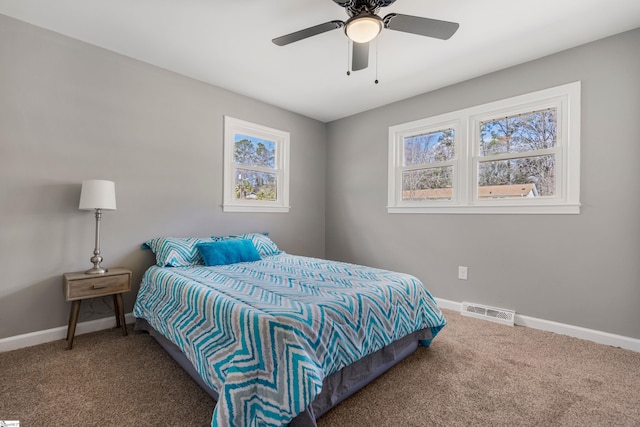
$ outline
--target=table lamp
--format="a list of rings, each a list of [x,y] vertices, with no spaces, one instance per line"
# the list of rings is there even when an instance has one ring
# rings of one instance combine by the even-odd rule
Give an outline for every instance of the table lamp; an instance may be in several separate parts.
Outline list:
[[[79,205],[79,210],[95,210],[96,227],[95,232],[95,247],[93,255],[89,260],[95,265],[84,273],[88,274],[104,274],[107,270],[100,265],[103,259],[100,250],[100,226],[102,210],[116,210],[115,185],[114,181],[100,180],[83,180]]]

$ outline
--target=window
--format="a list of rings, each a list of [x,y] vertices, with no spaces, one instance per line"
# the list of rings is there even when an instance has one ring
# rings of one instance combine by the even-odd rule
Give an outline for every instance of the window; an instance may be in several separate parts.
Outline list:
[[[413,122],[391,127],[389,131],[389,172],[388,213],[579,213],[580,119],[580,82],[570,84]]]
[[[228,212],[289,212],[289,133],[225,116],[224,147],[224,188],[223,211]]]
[[[455,147],[454,143],[455,129],[451,128],[434,129],[415,135],[409,135],[403,138],[402,193],[402,200],[407,201],[433,200],[438,199],[451,200],[453,196],[453,179],[455,159]]]

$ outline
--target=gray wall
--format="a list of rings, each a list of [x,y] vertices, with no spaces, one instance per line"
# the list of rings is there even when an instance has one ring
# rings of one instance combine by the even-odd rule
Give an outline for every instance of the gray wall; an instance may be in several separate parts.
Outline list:
[[[460,302],[469,301],[513,309],[521,314],[640,339],[640,192],[639,188],[640,131],[640,29],[616,36],[334,122],[328,125],[326,245],[327,257],[412,273],[419,277],[437,297]],[[578,80],[582,81],[581,162],[581,215],[498,215],[386,214],[388,126],[390,126]],[[469,266],[469,281],[457,280],[457,265]]]
[[[130,312],[142,272],[155,261],[151,252],[139,249],[142,242],[156,236],[206,236],[247,231],[269,231],[274,241],[286,252],[319,257],[324,256],[326,124],[319,122],[149,65],[0,15],[0,338],[62,326],[67,324],[69,304],[63,300],[62,273],[87,270],[94,243],[95,218],[92,212],[78,210],[81,180],[93,178],[115,180],[118,210],[103,213],[102,248],[105,267],[126,266],[134,271],[134,291],[125,295],[125,310]],[[291,211],[287,214],[243,214],[222,212],[222,180],[223,114],[291,132]],[[110,316],[104,304],[109,298],[83,304],[80,321]]]
[[[105,266],[126,266],[134,271],[134,291],[125,296],[125,309],[130,312],[143,270],[154,262],[152,253],[140,249],[141,242],[160,235],[187,236],[268,230],[281,248],[291,253],[322,257],[328,257],[417,274],[437,297],[458,301],[468,300],[517,310],[521,314],[640,338],[640,203],[636,158],[640,160],[640,29],[331,123],[327,125],[0,15],[0,272],[0,338],[66,325],[69,305],[63,300],[61,274],[90,267],[94,228],[93,213],[77,210],[81,181],[92,177],[116,181],[118,211],[103,213],[102,244]],[[386,213],[388,126],[570,82],[583,81],[581,215],[411,215]],[[291,212],[287,214],[253,214],[221,213],[223,114],[291,132]],[[111,316],[100,299],[91,306],[83,302],[81,321]],[[457,265],[469,266],[469,281],[457,280]]]

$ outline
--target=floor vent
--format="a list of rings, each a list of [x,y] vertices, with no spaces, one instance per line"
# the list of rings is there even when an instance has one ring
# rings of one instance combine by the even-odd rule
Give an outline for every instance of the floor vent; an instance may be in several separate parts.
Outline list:
[[[514,326],[515,316],[515,312],[511,310],[486,306],[474,303],[462,302],[461,315],[487,320],[510,326]]]

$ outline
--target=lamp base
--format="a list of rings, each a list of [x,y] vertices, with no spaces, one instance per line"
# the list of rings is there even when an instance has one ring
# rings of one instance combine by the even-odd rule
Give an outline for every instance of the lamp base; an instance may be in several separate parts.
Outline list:
[[[103,274],[107,272],[107,269],[103,268],[100,264],[101,263],[103,259],[100,253],[99,247],[99,243],[98,243],[95,250],[94,251],[94,256],[89,260],[93,263],[93,267],[85,272],[85,274]]]
[[[98,266],[96,267],[94,267],[86,271],[85,270],[85,274],[103,274],[107,272],[109,270]]]

